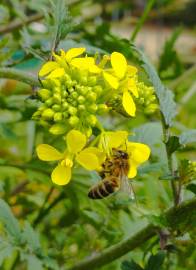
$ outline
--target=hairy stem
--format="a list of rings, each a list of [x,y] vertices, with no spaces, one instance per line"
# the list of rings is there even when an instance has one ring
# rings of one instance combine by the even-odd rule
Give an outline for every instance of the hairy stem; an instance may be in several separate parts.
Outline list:
[[[29,73],[19,70],[12,68],[0,68],[0,78],[7,78],[12,79],[23,82],[24,83],[28,84],[32,86],[36,86],[39,87],[40,85],[40,84],[37,78],[33,75]]]

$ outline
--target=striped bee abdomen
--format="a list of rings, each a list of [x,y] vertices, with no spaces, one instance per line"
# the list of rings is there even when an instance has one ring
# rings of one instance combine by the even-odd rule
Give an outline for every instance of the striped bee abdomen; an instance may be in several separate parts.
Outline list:
[[[88,197],[92,199],[101,199],[108,196],[109,195],[113,193],[119,189],[119,178],[114,176],[111,176],[104,178],[102,182],[101,180],[98,184],[91,188],[88,194]]]

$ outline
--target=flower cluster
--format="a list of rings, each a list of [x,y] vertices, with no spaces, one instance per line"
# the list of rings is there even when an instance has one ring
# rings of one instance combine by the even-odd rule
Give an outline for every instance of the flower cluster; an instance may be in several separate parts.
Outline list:
[[[47,126],[50,133],[56,135],[65,134],[73,128],[79,130],[89,137],[92,133],[92,128],[99,125],[97,116],[108,112],[109,109],[119,111],[119,101],[124,110],[128,115],[134,117],[136,112],[136,103],[139,107],[141,103],[145,112],[151,113],[155,111],[157,107],[154,94],[153,88],[145,86],[144,83],[138,81],[137,68],[128,64],[125,58],[121,53],[113,52],[110,57],[105,55],[98,62],[96,57],[80,56],[85,52],[85,48],[72,48],[65,53],[62,49],[60,55],[53,54],[54,61],[50,61],[44,64],[40,70],[39,75],[43,88],[38,91],[37,94],[42,103],[33,115],[33,119],[38,120],[43,125]]]
[[[127,152],[129,157],[130,168],[128,174],[128,178],[134,178],[137,173],[137,167],[142,163],[148,160],[151,151],[147,145],[136,142],[132,142],[128,141],[128,133],[125,131],[104,131],[98,119],[99,115],[106,114],[110,109],[120,111],[128,116],[135,117],[138,107],[146,113],[152,113],[157,109],[156,100],[153,87],[146,86],[144,83],[139,81],[137,68],[128,64],[126,59],[120,52],[113,52],[111,56],[105,55],[102,58],[98,56],[90,57],[84,54],[86,48],[73,48],[65,52],[61,50],[60,55],[53,53],[53,60],[44,64],[39,72],[39,77],[43,87],[42,89],[38,90],[37,95],[41,103],[37,110],[33,115],[33,119],[37,120],[41,124],[47,126],[49,132],[55,135],[62,135],[66,144],[64,152],[60,152],[52,146],[47,144],[41,144],[37,146],[37,154],[39,158],[44,161],[56,161],[58,162],[51,175],[52,180],[55,184],[62,185],[66,185],[70,181],[73,167],[79,164],[87,170],[100,171],[105,160],[111,156],[114,148]],[[94,137],[93,127],[99,128],[98,135]]]

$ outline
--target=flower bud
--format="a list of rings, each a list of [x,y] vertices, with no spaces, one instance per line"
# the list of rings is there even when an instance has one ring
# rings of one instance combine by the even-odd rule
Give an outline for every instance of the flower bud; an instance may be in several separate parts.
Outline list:
[[[82,104],[78,105],[78,110],[81,111],[85,111],[86,110],[86,106]]]
[[[98,106],[97,113],[99,114],[103,114],[107,112],[108,112],[109,109],[107,105],[103,104],[99,104]]]
[[[69,106],[68,101],[67,103],[66,101],[62,103],[62,106],[64,110],[67,110]]]
[[[63,114],[60,112],[58,112],[54,114],[54,121],[57,122],[61,121],[63,118]]]
[[[43,100],[41,101],[44,101],[50,98],[51,94],[51,92],[47,89],[41,89],[37,92],[38,96]]]
[[[82,86],[81,86],[79,90],[79,93],[82,95],[86,95],[88,91],[88,89],[86,87]]]
[[[84,130],[85,135],[89,138],[92,134],[92,128],[90,127]]]
[[[68,95],[67,91],[64,89],[61,94],[62,94],[62,97],[67,97]]]
[[[79,104],[83,104],[85,102],[85,98],[84,97],[80,95],[77,100]]]
[[[54,93],[57,94],[61,94],[61,88],[59,87],[54,87],[53,90]]]
[[[58,112],[59,111],[61,110],[61,106],[57,104],[54,104],[52,107],[53,110]]]
[[[156,104],[152,104],[148,105],[144,110],[144,113],[149,114],[153,113],[158,109],[158,105]]]
[[[97,85],[93,87],[93,91],[98,95],[100,95],[101,94],[103,90],[101,86]]]
[[[96,101],[97,95],[97,94],[93,92],[89,92],[91,93],[88,93],[87,98],[88,101],[92,102]]]
[[[69,106],[68,111],[71,115],[76,115],[77,111],[77,109],[75,107],[71,106]]]
[[[92,113],[91,115],[87,116],[87,122],[91,125],[89,126],[93,126],[92,127],[96,125],[97,121],[96,115],[95,117]]]
[[[73,127],[77,126],[77,125],[79,122],[79,118],[76,116],[71,116],[68,121],[71,126]]]
[[[41,111],[37,111],[33,113],[32,118],[34,120],[38,120],[39,119],[41,115]]]
[[[50,107],[53,103],[53,98],[50,98],[46,100],[45,103],[46,105]]]
[[[61,102],[61,95],[56,93],[56,94],[53,95],[53,102],[56,103],[60,104]]]
[[[65,124],[62,124],[58,123],[53,125],[52,126],[49,130],[50,133],[54,135],[59,135],[64,134],[67,130],[67,126],[66,128]]]
[[[42,118],[46,120],[51,120],[53,118],[54,112],[52,109],[48,108],[49,109],[45,109],[42,113]]]
[[[95,113],[97,110],[98,106],[96,104],[92,104],[88,106],[88,111],[92,113]]]
[[[74,92],[71,93],[71,97],[75,99],[78,97],[78,93],[74,91]]]

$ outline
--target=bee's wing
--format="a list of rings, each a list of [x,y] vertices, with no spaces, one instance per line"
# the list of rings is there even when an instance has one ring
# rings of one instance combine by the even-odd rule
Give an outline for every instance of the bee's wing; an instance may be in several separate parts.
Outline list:
[[[127,176],[125,175],[127,174],[122,173],[120,177],[120,190],[124,192],[128,193],[131,199],[135,199],[135,193],[133,187],[130,182]]]

